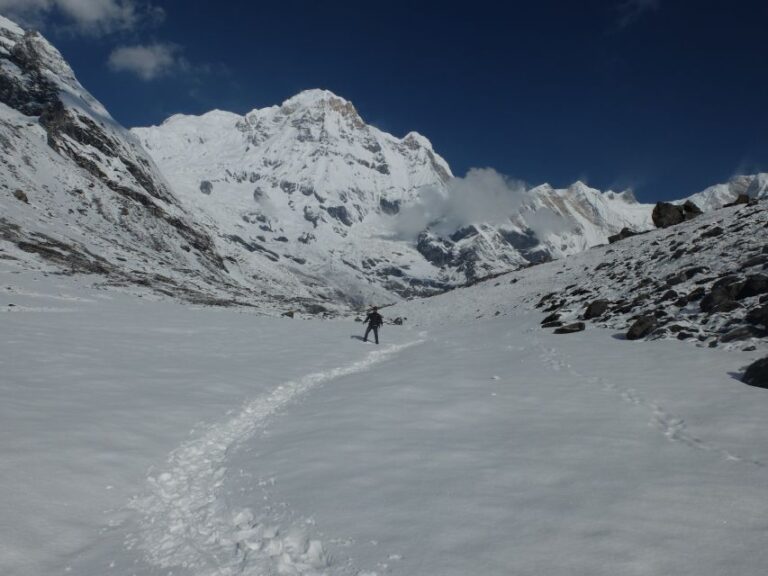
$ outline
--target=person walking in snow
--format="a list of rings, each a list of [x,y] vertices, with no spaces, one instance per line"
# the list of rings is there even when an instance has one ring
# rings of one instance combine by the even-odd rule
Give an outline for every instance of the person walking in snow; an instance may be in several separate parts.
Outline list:
[[[383,318],[378,312],[378,308],[374,306],[365,318],[367,325],[363,341],[366,342],[369,334],[372,329],[375,339],[375,343],[379,345],[378,330],[383,323]]]

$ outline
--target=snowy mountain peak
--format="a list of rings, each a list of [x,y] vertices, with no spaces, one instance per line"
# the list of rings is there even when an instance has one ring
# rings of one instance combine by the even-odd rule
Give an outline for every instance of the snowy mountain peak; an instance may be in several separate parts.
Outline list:
[[[280,108],[286,110],[305,108],[328,106],[337,106],[339,107],[352,106],[351,102],[326,89],[309,89],[301,92],[289,98],[282,103]]]

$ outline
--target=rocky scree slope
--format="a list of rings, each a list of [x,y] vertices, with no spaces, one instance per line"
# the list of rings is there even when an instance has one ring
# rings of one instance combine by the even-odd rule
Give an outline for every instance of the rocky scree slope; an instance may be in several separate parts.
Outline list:
[[[545,328],[576,330],[586,321],[617,330],[628,339],[648,339],[673,338],[695,342],[712,347],[723,346],[749,351],[766,344],[768,335],[768,201],[724,208],[678,225],[621,241],[604,250],[604,259],[588,269],[580,281],[543,295],[535,306],[547,314],[542,323]]]
[[[382,312],[386,318],[403,317],[410,326],[434,328],[444,324],[492,321],[509,322],[512,330],[519,314],[540,313],[541,328],[531,331],[534,340],[538,330],[557,331],[564,338],[579,338],[578,332],[596,327],[610,329],[617,339],[673,340],[699,347],[744,351],[744,366],[734,366],[734,371],[754,363],[748,374],[752,385],[768,386],[766,370],[768,359],[757,362],[768,353],[768,201],[764,200],[715,210],[677,225],[626,238],[609,245],[597,246],[568,258],[523,269],[428,299],[399,304]]]

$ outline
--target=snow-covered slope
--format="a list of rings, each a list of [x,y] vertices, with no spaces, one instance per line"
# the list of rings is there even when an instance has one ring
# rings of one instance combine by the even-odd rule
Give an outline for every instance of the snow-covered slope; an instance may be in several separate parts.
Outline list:
[[[702,210],[707,211],[718,209],[724,205],[735,201],[739,195],[746,195],[752,198],[763,198],[768,197],[768,173],[761,173],[753,175],[740,175],[734,177],[726,183],[714,185],[687,198],[699,206]]]
[[[545,185],[526,191],[508,190],[508,196],[519,195],[515,207],[499,221],[465,220],[449,230],[430,221],[429,197],[451,202],[454,194],[473,195],[472,182],[465,182],[458,192],[449,167],[424,137],[413,132],[400,139],[366,124],[350,102],[326,90],[308,90],[280,104],[241,116],[217,110],[199,117],[173,116],[160,126],[133,130],[168,178],[182,202],[192,210],[206,214],[216,223],[219,237],[240,250],[269,253],[277,264],[309,279],[323,278],[353,301],[387,293],[403,295],[422,294],[546,259],[570,254],[602,242],[625,227],[641,229],[650,227],[650,207],[638,204],[630,194],[602,193],[579,183],[560,191]],[[424,220],[422,229],[403,235],[402,210],[410,220],[419,209]]]
[[[717,211],[673,228],[655,231],[440,295],[385,308],[380,347],[360,342],[362,327],[349,319],[320,321],[268,318],[247,308],[200,307],[136,287],[128,294],[93,289],[85,276],[64,277],[27,268],[22,262],[0,259],[0,439],[0,573],[21,576],[52,574],[132,576],[250,576],[281,573],[295,576],[528,575],[570,576],[762,574],[768,564],[765,531],[768,454],[768,392],[742,383],[732,375],[768,351],[768,340],[753,335],[727,342],[721,336],[739,327],[760,296],[741,298],[735,310],[702,314],[694,301],[682,306],[663,298],[667,276],[689,269],[692,262],[710,267],[672,286],[685,296],[697,281],[707,294],[722,275],[745,279],[765,266],[766,205],[762,203]],[[577,334],[559,335],[539,325],[545,314],[536,304],[545,298],[568,321],[596,298],[610,298],[610,311]],[[665,309],[669,318],[650,341],[627,342],[617,337],[644,307]],[[617,311],[619,298],[636,303],[636,312]],[[686,342],[680,342],[672,326],[685,323]],[[402,326],[389,324],[395,315],[408,317]]]
[[[37,32],[26,31],[0,16],[0,235],[3,257],[20,259],[37,268],[41,259],[58,264],[65,272],[91,272],[101,274],[112,284],[144,284],[181,297],[199,301],[277,304],[278,309],[296,306],[296,302],[311,295],[304,285],[290,274],[273,267],[268,259],[250,258],[246,270],[239,268],[237,260],[217,247],[207,228],[206,215],[191,212],[181,203],[135,137],[113,120],[105,108],[82,87],[59,52]]]
[[[195,227],[192,217],[177,203],[153,163],[140,146],[79,83],[57,50],[37,33],[25,31],[0,16],[0,141],[4,150],[0,158],[0,236],[8,242],[3,250],[39,255],[74,270],[106,273],[116,281],[137,280],[163,274],[184,277],[192,291],[195,283],[184,269],[198,272],[202,284],[224,285],[225,265],[213,250],[210,238]]]
[[[452,176],[447,163],[434,152],[428,140],[413,132],[400,140],[364,123],[351,103],[327,91],[310,89],[277,106],[253,111],[243,116],[217,111],[198,117],[176,115],[157,127],[133,130],[173,184],[174,190],[187,207],[214,220],[220,242],[241,253],[241,261],[247,263],[249,254],[266,254],[279,268],[288,270],[316,289],[330,285],[330,295],[354,302],[389,295],[388,268],[430,284],[439,274],[411,245],[387,238],[385,222],[404,203],[409,202],[424,185],[442,185]]]

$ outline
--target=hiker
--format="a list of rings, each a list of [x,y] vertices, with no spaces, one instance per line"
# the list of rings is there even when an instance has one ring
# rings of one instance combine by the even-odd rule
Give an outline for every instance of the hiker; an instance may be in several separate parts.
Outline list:
[[[368,335],[372,329],[375,337],[375,343],[379,345],[378,330],[383,323],[383,318],[378,312],[378,308],[374,306],[365,318],[367,325],[363,341],[367,342]]]

